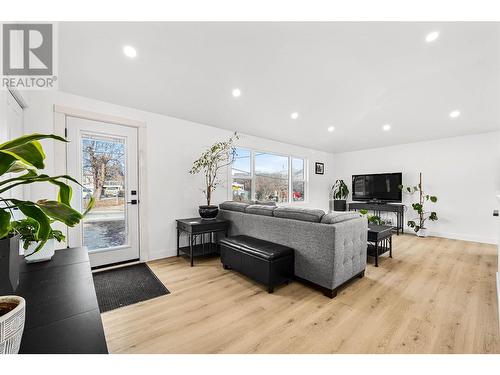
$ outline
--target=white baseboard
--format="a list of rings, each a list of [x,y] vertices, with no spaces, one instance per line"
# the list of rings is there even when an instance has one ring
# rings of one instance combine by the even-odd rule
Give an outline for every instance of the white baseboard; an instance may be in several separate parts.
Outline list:
[[[149,255],[147,261],[151,261],[176,256],[176,250],[159,249],[159,250],[154,251],[149,253]]]
[[[483,237],[474,235],[462,234],[446,232],[442,232],[428,231],[428,235],[431,236],[440,237],[459,240],[466,241],[483,243],[490,244],[494,244],[494,245],[498,244],[498,238],[493,238]]]

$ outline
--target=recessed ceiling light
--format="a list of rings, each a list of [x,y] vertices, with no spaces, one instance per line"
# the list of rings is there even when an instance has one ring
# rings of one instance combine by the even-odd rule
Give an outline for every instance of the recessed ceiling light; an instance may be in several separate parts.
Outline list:
[[[128,45],[123,47],[123,52],[126,56],[130,58],[134,58],[137,56],[137,52],[135,48],[131,46]]]
[[[330,128],[329,126],[327,130],[330,132],[332,132],[336,129],[335,128],[334,126],[330,126]]]
[[[236,90],[235,88],[232,92],[233,97],[237,97],[236,98],[241,96],[241,90],[236,88]]]
[[[293,112],[290,117],[293,119],[297,119],[299,116],[300,115],[296,112]]]
[[[435,41],[439,36],[439,32],[438,31],[434,31],[428,34],[427,35],[425,39],[428,43]]]
[[[389,131],[391,129],[391,125],[389,124],[384,124],[382,127],[383,131]]]
[[[460,111],[456,110],[455,110],[451,112],[450,112],[449,116],[452,118],[456,118],[460,116]]]

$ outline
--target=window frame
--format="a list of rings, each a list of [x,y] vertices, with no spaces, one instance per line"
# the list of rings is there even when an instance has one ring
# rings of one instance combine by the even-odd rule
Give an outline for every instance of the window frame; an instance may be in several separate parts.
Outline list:
[[[237,179],[251,180],[251,200],[255,201],[255,193],[256,195],[255,187],[256,183],[255,164],[255,153],[261,153],[268,154],[288,158],[288,201],[286,202],[277,203],[277,205],[297,205],[309,203],[309,162],[306,157],[293,154],[285,154],[277,152],[251,148],[243,146],[237,146],[236,149],[241,149],[250,152],[250,175],[243,177],[237,177]],[[304,168],[304,174],[303,179],[293,179],[292,170],[292,163],[293,159],[298,159],[303,160]],[[304,181],[304,200],[300,201],[293,201],[293,181]],[[228,196],[229,200],[233,201],[232,183],[233,181],[232,168],[231,164],[228,169]]]

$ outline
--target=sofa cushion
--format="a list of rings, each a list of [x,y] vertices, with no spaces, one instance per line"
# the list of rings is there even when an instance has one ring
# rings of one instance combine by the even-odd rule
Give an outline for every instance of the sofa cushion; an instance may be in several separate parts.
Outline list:
[[[272,206],[276,207],[276,202],[272,201],[252,201],[251,204],[261,205]]]
[[[278,207],[272,212],[275,217],[285,218],[304,221],[315,222],[320,222],[322,217],[325,215],[325,211],[318,209],[314,209],[299,207]]]
[[[273,216],[273,212],[276,208],[276,206],[267,205],[253,204],[255,205],[250,205],[246,207],[245,212],[251,214],[261,215],[266,216]]]
[[[227,201],[220,204],[219,207],[221,209],[230,211],[245,212],[246,207],[250,205],[247,203],[232,201]]]
[[[353,219],[358,218],[361,216],[359,213],[353,211],[349,211],[343,212],[334,211],[324,215],[321,220],[321,223],[328,224],[333,224]]]

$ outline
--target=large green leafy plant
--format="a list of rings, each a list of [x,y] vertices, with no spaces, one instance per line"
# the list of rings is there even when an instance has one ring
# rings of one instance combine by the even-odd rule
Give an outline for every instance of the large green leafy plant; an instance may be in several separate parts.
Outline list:
[[[75,179],[68,175],[50,176],[38,172],[44,168],[45,153],[39,141],[45,139],[52,139],[63,142],[67,142],[64,138],[50,134],[31,134],[0,144],[0,240],[16,233],[16,226],[12,209],[18,208],[33,225],[33,240],[39,243],[35,251],[41,249],[49,238],[54,237],[54,232],[51,227],[52,221],[58,221],[72,227],[78,224],[92,207],[95,200],[91,200],[85,212],[81,213],[71,207],[72,188],[64,180],[69,180],[81,186]],[[57,200],[42,199],[35,202],[4,197],[5,193],[17,186],[46,182],[56,185],[59,190]]]
[[[336,180],[336,181],[332,188],[333,198],[336,200],[345,200],[349,194],[349,190],[347,186],[343,180]]]
[[[213,191],[214,191],[221,182],[218,178],[218,174],[221,169],[233,163],[236,151],[233,145],[235,140],[240,139],[236,132],[227,141],[217,142],[204,152],[194,163],[189,173],[192,174],[196,174],[203,171],[205,178],[205,188],[203,191],[207,201],[207,205],[210,206]]]

